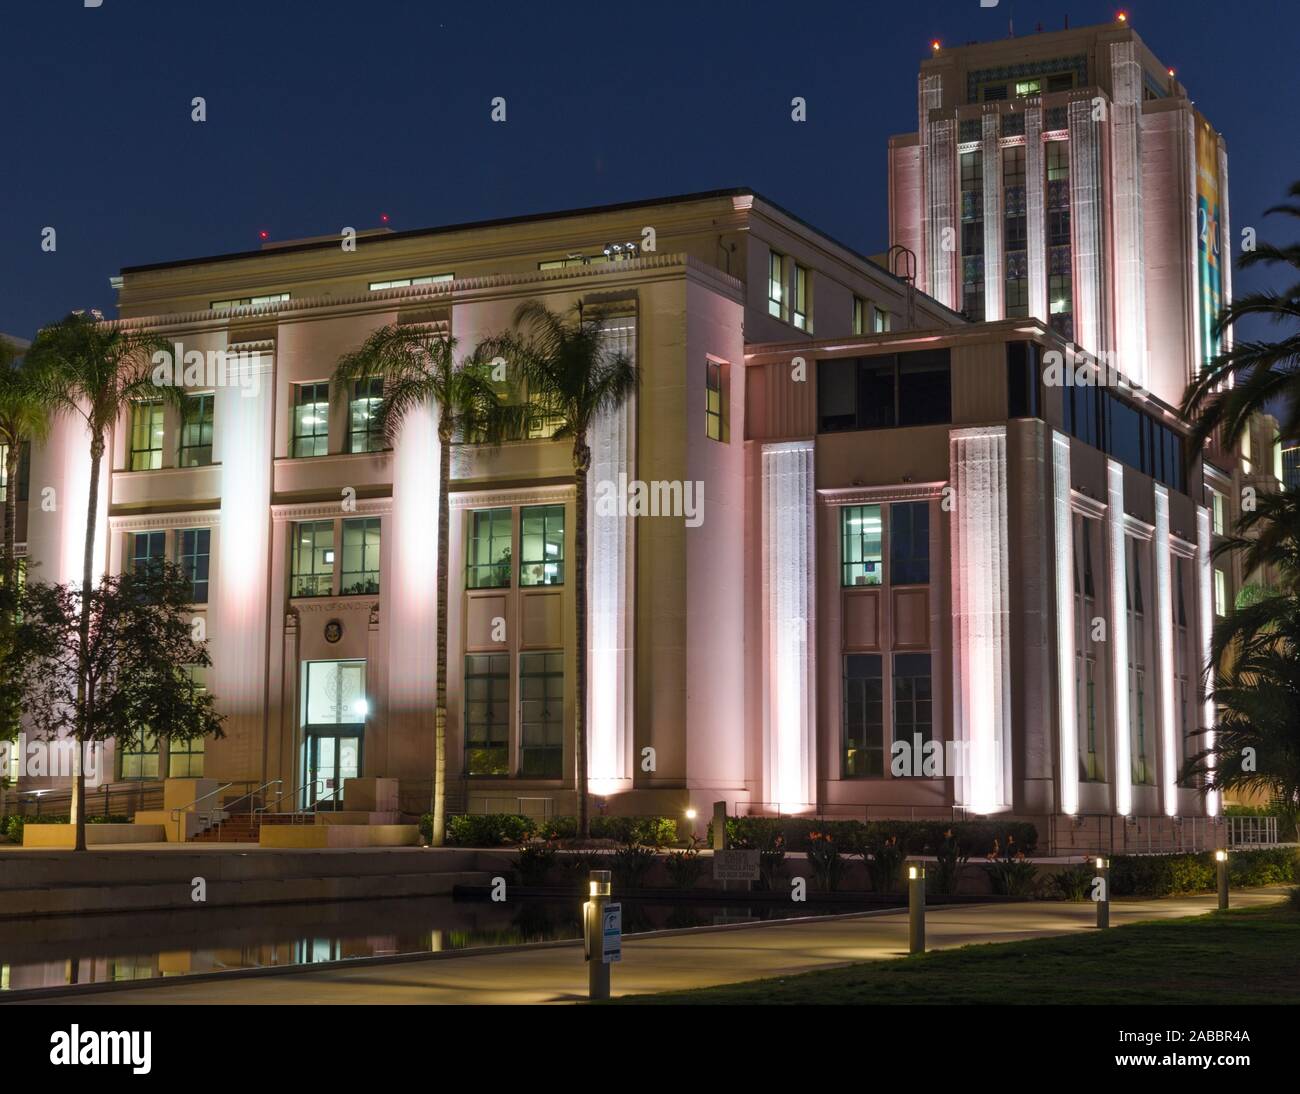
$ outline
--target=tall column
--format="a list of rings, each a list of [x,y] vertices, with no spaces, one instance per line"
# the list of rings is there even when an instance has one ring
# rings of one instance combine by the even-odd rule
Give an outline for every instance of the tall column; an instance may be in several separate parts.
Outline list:
[[[1053,475],[1054,567],[1055,582],[1058,734],[1059,738],[1058,797],[1061,812],[1072,815],[1078,810],[1078,775],[1077,714],[1075,680],[1073,557],[1073,515],[1070,491],[1070,439],[1060,432],[1052,431]]]
[[[1155,579],[1156,641],[1155,660],[1158,671],[1158,730],[1161,754],[1160,773],[1161,799],[1166,816],[1177,816],[1178,752],[1173,635],[1173,598],[1169,527],[1169,490],[1161,484],[1154,484],[1154,529],[1153,546]]]
[[[1010,707],[1010,647],[1007,438],[1005,426],[954,429],[950,433],[950,474],[952,489],[952,586],[954,669],[954,736],[962,745],[956,785],[957,803],[979,813],[997,812],[1011,805],[1012,749]]]
[[[762,501],[763,630],[766,653],[766,687],[764,695],[764,798],[788,812],[806,811],[816,807],[815,708],[815,614],[814,445],[810,440],[762,445],[761,459]]]
[[[985,317],[987,321],[1001,320],[1004,316],[1003,229],[1005,221],[1000,149],[998,137],[999,115],[991,110],[982,116],[982,159]]]
[[[925,161],[926,211],[926,262],[930,294],[949,308],[956,308],[956,232],[956,119],[930,121],[926,130]]]
[[[1132,807],[1132,770],[1131,765],[1127,601],[1126,544],[1124,526],[1124,467],[1113,459],[1107,461],[1107,495],[1106,530],[1108,546],[1108,587],[1110,611],[1110,629],[1113,757],[1113,808],[1118,815],[1128,816]]]
[[[1098,356],[1104,349],[1104,293],[1103,236],[1104,198],[1101,184],[1102,176],[1101,123],[1092,119],[1093,105],[1091,99],[1077,99],[1068,103],[1068,121],[1070,137],[1070,194],[1074,267],[1075,341],[1087,352]]]
[[[1046,323],[1050,322],[1047,279],[1045,204],[1045,174],[1042,135],[1042,113],[1041,100],[1037,100],[1025,110],[1027,247],[1029,290],[1029,315]]]
[[[1210,510],[1204,506],[1197,506],[1197,557],[1198,621],[1201,657],[1197,679],[1205,679],[1207,693],[1215,684],[1212,668],[1212,632],[1214,623],[1212,549]],[[1203,702],[1202,721],[1204,727],[1203,748],[1213,748],[1215,740],[1216,711],[1214,701],[1207,697]],[[1220,813],[1220,795],[1216,792],[1206,796],[1207,815],[1216,816]]]
[[[1111,164],[1115,286],[1115,345],[1118,369],[1137,386],[1144,387],[1148,384],[1147,355],[1146,351],[1142,179],[1139,151],[1140,119],[1143,80],[1141,65],[1136,55],[1136,43],[1130,40],[1111,44],[1112,86]]]
[[[593,793],[607,795],[631,788],[633,767],[635,575],[635,520],[626,514],[599,515],[595,507],[596,483],[631,481],[636,478],[636,395],[602,415],[592,427],[590,439],[592,458],[588,512],[588,582],[589,780]],[[609,318],[604,331],[608,352],[626,354],[636,364],[636,317]]]

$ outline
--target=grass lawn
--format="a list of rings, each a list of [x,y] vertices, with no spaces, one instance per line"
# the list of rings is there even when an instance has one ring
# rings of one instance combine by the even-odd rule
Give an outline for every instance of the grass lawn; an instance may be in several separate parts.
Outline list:
[[[623,997],[615,1002],[645,1004],[1103,1004],[1300,1003],[1300,911],[1286,903],[1173,920],[1145,922],[1083,935],[971,946],[900,959],[872,961],[782,978],[761,980],[701,990]]]

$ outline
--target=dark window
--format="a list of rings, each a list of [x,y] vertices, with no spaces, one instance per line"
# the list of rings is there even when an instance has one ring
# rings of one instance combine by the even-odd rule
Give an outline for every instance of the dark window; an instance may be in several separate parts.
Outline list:
[[[1022,342],[1008,342],[1007,347],[1008,377],[1008,416],[1012,418],[1041,417],[1040,378],[1041,349],[1036,343]]]
[[[465,762],[467,775],[509,775],[509,655],[505,654],[466,655],[464,683],[465,721]]]
[[[889,539],[890,543],[890,582],[894,585],[928,584],[930,578],[929,553],[929,504],[925,502],[896,503],[890,507]]]
[[[1107,451],[1116,459],[1132,468],[1139,469],[1143,467],[1142,457],[1141,426],[1143,415],[1112,395],[1107,394],[1105,402],[1107,419],[1106,423]]]
[[[894,695],[894,740],[912,744],[914,735],[919,735],[923,744],[932,738],[931,656],[927,653],[916,654],[895,654],[893,679]]]
[[[951,384],[949,351],[945,349],[847,360],[823,360],[818,362],[819,432],[829,432],[945,423],[951,421]]]
[[[520,658],[520,772],[524,777],[557,778],[562,775],[563,739],[563,695],[564,689],[563,652],[521,653]]]
[[[132,564],[135,575],[144,577],[161,564],[165,557],[165,531],[150,531],[146,532],[134,533],[132,537]]]
[[[842,775],[845,779],[884,775],[883,694],[882,657],[877,654],[848,654],[843,658],[843,719],[842,726],[843,756]]]
[[[180,467],[202,466],[212,464],[214,416],[214,393],[205,393],[185,396],[182,415],[181,442],[179,463]]]
[[[210,528],[180,530],[177,539],[177,561],[184,575],[191,584],[193,601],[196,605],[208,603],[210,556]]]

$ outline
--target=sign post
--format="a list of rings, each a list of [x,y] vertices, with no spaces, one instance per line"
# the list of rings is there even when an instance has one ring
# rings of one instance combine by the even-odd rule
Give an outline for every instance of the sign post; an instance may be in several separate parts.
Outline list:
[[[621,904],[610,903],[611,883],[611,872],[607,870],[591,870],[589,874],[589,887],[590,899],[583,905],[584,921],[584,949],[589,975],[589,999],[601,1000],[610,998],[610,964],[621,960]]]

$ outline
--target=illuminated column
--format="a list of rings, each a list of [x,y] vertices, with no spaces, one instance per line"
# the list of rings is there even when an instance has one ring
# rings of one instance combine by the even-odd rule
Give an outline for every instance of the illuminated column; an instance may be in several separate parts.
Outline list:
[[[998,139],[999,114],[989,111],[982,116],[982,159],[985,317],[989,321],[1002,320],[1004,311],[1003,234],[1004,219],[1000,146]]]
[[[1145,322],[1145,293],[1144,289],[1142,183],[1139,149],[1140,118],[1143,80],[1141,64],[1136,56],[1136,43],[1130,40],[1111,45],[1113,91],[1111,141],[1112,206],[1113,210],[1115,317],[1115,345],[1118,369],[1137,386],[1146,387],[1148,380]]]
[[[270,549],[274,388],[271,351],[258,349],[241,356],[241,383],[218,386],[215,391],[214,460],[220,464],[220,518],[213,599],[209,607],[212,690],[222,713],[227,716],[222,777],[259,778],[263,776],[263,716],[267,654],[268,561]]]
[[[950,475],[952,487],[952,579],[954,670],[954,736],[962,745],[956,788],[957,803],[979,813],[993,813],[1011,804],[1011,781],[1007,435],[1005,426],[957,429],[950,432]]]
[[[1078,808],[1078,783],[1077,714],[1074,667],[1073,521],[1070,490],[1070,439],[1055,430],[1052,437],[1053,473],[1053,511],[1055,550],[1055,578],[1057,637],[1057,697],[1059,740],[1059,797],[1061,812],[1074,815]]]
[[[1201,656],[1198,678],[1207,680],[1207,690],[1212,689],[1215,682],[1212,670],[1212,633],[1214,616],[1213,597],[1213,575],[1211,555],[1211,533],[1210,510],[1204,506],[1197,506],[1197,557],[1198,619]],[[1212,749],[1215,739],[1214,727],[1216,722],[1215,703],[1207,697],[1203,705],[1204,747]],[[1220,810],[1219,793],[1212,793],[1206,796],[1207,815],[1217,816]],[[1213,768],[1213,757],[1209,762]]]
[[[433,763],[436,704],[438,475],[440,452],[434,408],[426,404],[413,408],[405,417],[393,454],[393,478],[391,576],[384,582],[399,594],[388,597],[389,672],[387,706],[390,740],[429,741],[428,760]],[[450,577],[449,592],[459,588],[456,575]],[[456,732],[448,725],[449,738]]]
[[[1177,816],[1177,725],[1175,712],[1172,583],[1169,529],[1169,496],[1166,486],[1154,484],[1154,539],[1153,543],[1157,623],[1155,659],[1158,670],[1158,716],[1161,753],[1161,795],[1164,812],[1169,816]]]
[[[1041,136],[1042,126],[1041,100],[1025,110],[1027,249],[1029,296],[1029,314],[1047,324],[1050,320],[1048,296],[1045,233],[1044,154]]]
[[[1104,284],[1103,277],[1103,243],[1104,209],[1101,182],[1101,124],[1093,120],[1091,99],[1078,99],[1068,103],[1068,121],[1070,136],[1070,194],[1074,266],[1075,340],[1083,349],[1095,355],[1102,353]]]
[[[956,248],[955,190],[956,122],[953,118],[928,123],[925,170],[927,231],[926,240],[929,293],[948,307],[956,307]]]
[[[764,696],[764,797],[788,812],[805,811],[816,805],[815,752],[814,625],[815,621],[814,446],[811,440],[763,445],[761,457],[763,519],[762,564],[767,687]]]
[[[634,396],[600,417],[591,430],[592,459],[588,511],[588,586],[589,776],[592,792],[606,795],[631,788],[633,735],[634,607],[635,539],[634,518],[622,514],[598,515],[595,505],[597,483],[635,480],[636,404]],[[606,344],[610,352],[621,352],[636,362],[636,318],[612,318],[605,323]]]
[[[1114,759],[1113,803],[1116,814],[1127,816],[1131,813],[1132,781],[1130,735],[1126,552],[1124,525],[1124,468],[1118,461],[1107,460],[1108,502],[1106,517],[1106,532],[1108,540],[1109,598],[1111,620],[1109,636],[1112,661],[1112,704]]]
[[[91,465],[89,432],[82,418],[62,415],[51,420],[49,435],[42,444],[33,444],[28,515],[28,558],[34,563],[28,579],[53,583],[78,582],[82,580]],[[92,581],[97,584],[107,564],[109,489],[112,477],[113,452],[110,444],[101,462],[98,512]]]

